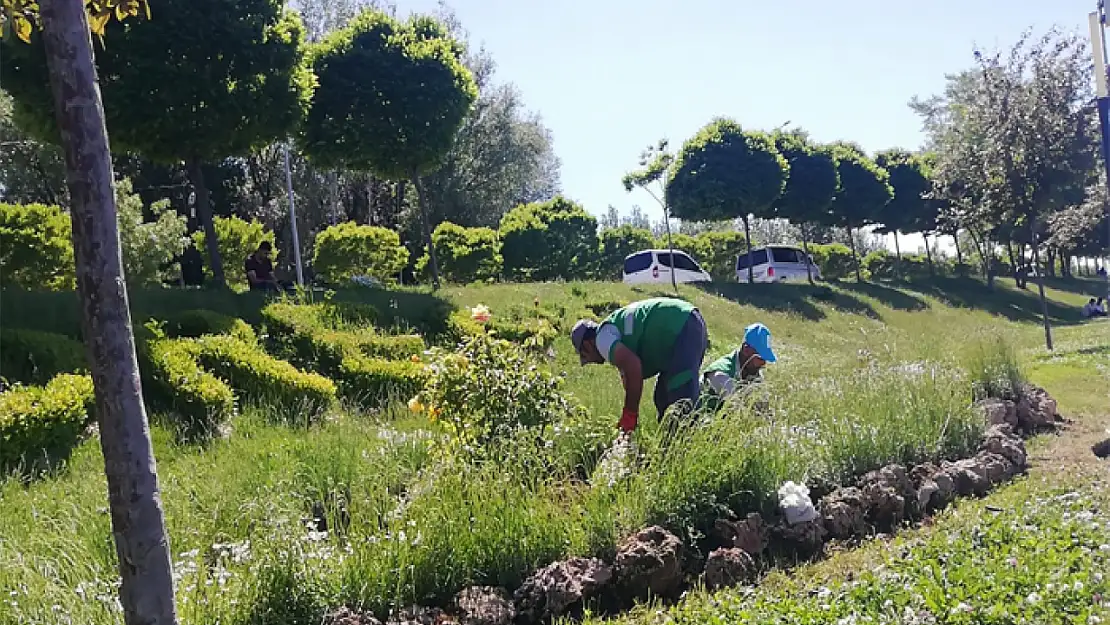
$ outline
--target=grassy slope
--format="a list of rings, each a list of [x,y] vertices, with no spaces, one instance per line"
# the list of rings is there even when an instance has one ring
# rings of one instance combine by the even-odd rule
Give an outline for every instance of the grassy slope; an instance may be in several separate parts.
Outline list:
[[[1035,323],[1036,299],[1006,286],[991,296],[969,283],[944,284],[947,299],[982,308],[955,309],[927,294],[878,286],[822,288],[788,285],[751,290],[736,286],[719,295],[683,289],[705,312],[713,337],[713,356],[734,346],[746,324],[758,320],[772,327],[783,362],[770,375],[802,375],[830,368],[854,366],[863,354],[891,363],[956,354],[968,338],[991,332],[1003,334],[1027,351],[1034,377],[1066,397],[1065,408],[1093,411],[1105,401],[1104,352],[1110,325],[1078,325],[1077,312],[1085,296],[1066,290],[1050,290],[1063,356],[1057,360],[1036,357],[1040,331]],[[306,432],[270,426],[248,416],[237,424],[237,436],[203,450],[175,446],[161,429],[154,430],[168,521],[175,553],[230,541],[250,529],[282,521],[296,524],[306,493],[325,491],[337,476],[344,477],[367,510],[351,511],[355,519],[375,518],[389,511],[394,494],[424,463],[418,447],[386,440],[420,425],[404,415],[392,420],[388,431],[367,419],[343,419]],[[77,450],[68,473],[24,487],[13,480],[0,484],[0,592],[0,619],[19,613],[23,622],[51,621],[51,604],[63,604],[75,622],[114,622],[109,585],[98,589],[79,586],[86,579],[110,579],[112,552],[103,500],[104,487],[99,448],[92,440]],[[544,307],[564,306],[567,322],[580,313],[586,301],[630,300],[644,295],[621,285],[514,285],[449,289],[447,294],[460,305],[487,304],[497,313],[513,305],[529,307],[537,296]],[[569,389],[589,406],[598,418],[616,414],[621,398],[618,376],[609,368],[578,368],[565,336],[556,344],[557,366],[569,372]],[[48,584],[23,590],[16,566],[35,567]],[[296,611],[299,598],[291,591],[280,605],[253,606],[254,621],[268,610]],[[86,594],[104,594],[106,601],[73,601],[78,588]],[[279,588],[281,580],[228,581]],[[192,613],[190,605],[181,606],[186,621]],[[244,616],[243,610],[228,606],[226,612]],[[11,602],[22,602],[23,609],[11,608]],[[738,307],[731,298],[746,302]]]

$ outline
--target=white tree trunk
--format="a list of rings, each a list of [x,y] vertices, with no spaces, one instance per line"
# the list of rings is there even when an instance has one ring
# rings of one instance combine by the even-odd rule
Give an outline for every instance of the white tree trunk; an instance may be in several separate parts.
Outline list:
[[[95,68],[84,0],[44,0],[41,7],[42,29],[57,122],[62,140],[71,205],[77,286],[81,304],[81,324],[95,389],[97,416],[108,487],[109,506],[121,580],[120,595],[126,625],[170,625],[176,623],[169,548],[156,474],[156,467],[142,395],[122,266],[109,147]]]

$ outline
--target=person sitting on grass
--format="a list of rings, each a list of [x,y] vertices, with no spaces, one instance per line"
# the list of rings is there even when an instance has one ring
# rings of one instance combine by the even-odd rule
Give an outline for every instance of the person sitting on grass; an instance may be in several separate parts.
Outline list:
[[[290,291],[292,286],[288,283],[276,280],[273,271],[273,264],[271,259],[272,247],[270,241],[262,241],[255,252],[245,260],[245,271],[251,291],[277,292]]]
[[[589,319],[579,320],[572,329],[571,339],[582,365],[611,363],[620,371],[625,393],[623,410],[617,426],[622,433],[630,433],[636,428],[644,381],[658,375],[653,397],[660,421],[668,408],[682,399],[689,399],[691,406],[697,401],[700,392],[699,373],[708,345],[708,333],[704,319],[696,307],[685,301],[672,298],[654,298],[633,303],[614,312],[599,324]]]
[[[754,323],[746,327],[742,346],[711,363],[703,373],[703,382],[715,398],[723,400],[745,385],[759,382],[762,377],[762,369],[766,364],[776,362],[777,358],[771,347],[771,333],[763,323]]]
[[[1092,297],[1083,309],[1083,316],[1087,318],[1106,317],[1107,315],[1106,307],[1103,303],[1103,298],[1099,298],[1097,302]]]

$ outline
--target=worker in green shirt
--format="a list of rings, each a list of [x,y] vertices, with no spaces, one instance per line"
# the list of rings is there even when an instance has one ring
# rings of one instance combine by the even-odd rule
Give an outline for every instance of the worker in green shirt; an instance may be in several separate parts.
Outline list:
[[[708,344],[708,335],[705,321],[696,307],[686,301],[670,298],[654,298],[633,303],[614,312],[600,323],[584,319],[577,322],[571,332],[571,339],[583,365],[609,363],[617,367],[621,374],[625,392],[624,407],[617,427],[623,432],[631,432],[636,428],[644,381],[658,375],[653,398],[660,419],[667,408],[684,398],[696,403],[700,390],[699,373]]]
[[[740,385],[759,381],[764,366],[777,360],[776,356],[771,347],[771,333],[763,323],[753,323],[745,329],[744,338],[741,347],[711,363],[703,373],[703,381],[716,398],[723,399],[735,392]]]

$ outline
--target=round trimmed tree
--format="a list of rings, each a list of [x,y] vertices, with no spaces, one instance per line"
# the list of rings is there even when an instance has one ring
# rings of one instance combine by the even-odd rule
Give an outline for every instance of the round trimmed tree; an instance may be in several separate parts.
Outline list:
[[[860,147],[846,142],[833,143],[833,154],[837,161],[837,169],[840,179],[840,187],[832,202],[830,224],[846,228],[854,259],[857,281],[861,281],[860,261],[853,237],[853,229],[877,222],[882,210],[893,198],[894,194],[889,182],[889,174],[866,155]]]
[[[156,4],[157,19],[107,23],[107,44],[97,50],[96,61],[107,126],[115,152],[137,152],[153,161],[171,164],[185,161],[195,193],[198,216],[205,231],[212,273],[217,284],[224,284],[223,265],[217,248],[208,189],[201,170],[202,163],[249,153],[257,148],[284,138],[300,122],[308,105],[313,79],[304,62],[303,29],[299,17],[279,0],[165,0]],[[5,43],[0,57],[6,88],[16,101],[16,122],[41,138],[58,142],[42,47],[35,42],[23,48]]]
[[[883,225],[878,232],[893,234],[897,259],[901,259],[898,233],[910,233],[918,231],[918,223],[927,210],[929,201],[925,196],[931,189],[931,182],[928,176],[925,161],[918,156],[902,149],[891,149],[876,154],[875,163],[889,173],[889,181],[894,193],[893,199],[881,209],[877,221]]]
[[[803,237],[803,246],[808,258],[810,254],[809,245],[809,228],[811,224],[828,222],[833,199],[840,185],[837,163],[830,148],[810,144],[802,132],[796,131],[789,133],[779,133],[774,136],[776,148],[787,161],[790,168],[789,178],[784,191],[774,204],[775,216],[786,219],[800,227]],[[813,281],[810,265],[807,261],[807,276],[811,285]]]
[[[680,219],[698,221],[716,221],[743,218],[748,252],[751,253],[749,216],[771,216],[772,206],[785,188],[789,170],[788,162],[776,151],[772,139],[763,132],[744,131],[738,122],[719,117],[703,128],[684,144],[676,159],[666,187],[666,199],[672,215]],[[749,261],[749,282],[755,280]]]
[[[380,11],[370,10],[361,13],[345,28],[333,33],[312,50],[311,63],[319,81],[301,139],[302,147],[311,160],[322,167],[344,167],[395,180],[411,180],[417,188],[423,233],[431,265],[434,286],[439,287],[438,264],[432,239],[422,175],[436,169],[453,144],[456,134],[478,93],[473,76],[463,63],[464,46],[450,36],[442,25],[430,17],[418,16],[403,23]]]

